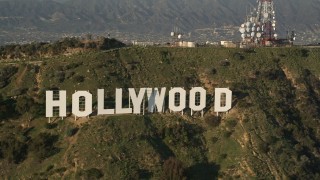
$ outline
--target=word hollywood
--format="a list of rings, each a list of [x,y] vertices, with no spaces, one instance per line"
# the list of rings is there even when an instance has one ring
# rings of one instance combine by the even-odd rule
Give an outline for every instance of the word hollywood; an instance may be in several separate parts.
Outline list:
[[[124,108],[122,104],[123,90],[121,89],[116,89],[115,104],[115,109],[105,109],[104,103],[105,97],[104,89],[97,89],[97,114],[100,115],[127,114],[140,114],[145,108],[145,95],[147,95],[148,108],[148,112],[152,113],[157,112],[164,112],[166,89],[164,86],[160,91],[158,88],[140,88],[138,95],[134,88],[129,88],[129,108]],[[72,113],[77,117],[86,117],[93,113],[93,98],[91,93],[87,91],[77,91],[72,96]],[[53,117],[54,107],[59,108],[59,117],[66,117],[67,111],[66,91],[60,90],[57,98],[54,98],[54,91],[46,91],[46,117]],[[169,94],[168,107],[171,112],[182,112],[186,108],[187,100],[187,92],[182,88],[170,88]],[[226,88],[215,88],[215,98],[214,109],[216,113],[230,111],[232,104],[232,91]],[[206,106],[206,90],[201,87],[193,87],[189,93],[189,107],[191,110],[191,116],[194,111],[202,111]],[[84,107],[80,109],[80,101],[81,97],[84,101],[83,102]],[[225,101],[224,105],[221,105],[222,97],[223,96],[225,97]],[[132,102],[133,108],[130,107],[130,100]]]

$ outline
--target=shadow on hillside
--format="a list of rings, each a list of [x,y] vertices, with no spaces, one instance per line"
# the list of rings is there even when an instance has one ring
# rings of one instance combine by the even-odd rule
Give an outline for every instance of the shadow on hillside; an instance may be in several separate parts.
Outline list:
[[[220,169],[220,165],[218,165],[214,163],[199,163],[201,164],[196,164],[192,166],[187,169],[186,170],[188,178],[189,179],[206,180],[213,180],[218,178],[218,173]]]
[[[167,146],[159,136],[151,136],[153,137],[148,137],[147,140],[152,146],[158,154],[160,154],[162,159],[166,159],[174,155],[173,151]],[[155,127],[154,126],[150,118],[151,117],[145,117],[145,122],[148,127],[154,132],[157,132],[157,128]]]

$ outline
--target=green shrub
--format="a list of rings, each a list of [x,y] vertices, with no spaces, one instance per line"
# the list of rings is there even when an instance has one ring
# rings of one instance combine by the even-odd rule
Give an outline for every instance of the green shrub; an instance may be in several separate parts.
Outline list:
[[[210,127],[218,127],[220,125],[221,121],[221,117],[213,115],[209,115],[207,116],[206,116],[204,120],[205,120],[206,124]]]
[[[23,114],[30,111],[30,109],[34,107],[35,105],[36,107],[36,105],[34,101],[31,97],[27,96],[19,96],[16,101],[17,101],[16,104],[16,111],[21,114]]]
[[[305,57],[305,58],[309,56],[310,50],[306,49],[298,49],[300,50],[297,49],[295,54],[301,57]]]
[[[212,68],[211,73],[213,75],[217,74],[217,69],[216,68]]]
[[[241,53],[237,52],[238,53],[234,53],[233,57],[235,58],[233,59],[240,60],[244,60],[245,58]]]
[[[54,172],[57,173],[61,174],[65,172],[67,169],[68,168],[63,167],[61,168],[55,169]]]
[[[73,77],[73,81],[76,83],[80,83],[84,82],[85,78],[86,77],[79,75],[77,75]]]
[[[10,82],[10,78],[18,72],[18,68],[14,66],[6,66],[1,68],[0,69],[0,89],[6,87]]]
[[[202,128],[198,127],[198,126],[185,123],[181,123],[181,124],[174,125],[173,127],[169,127],[165,129],[165,140],[169,141],[171,144],[176,145],[196,146],[198,146],[200,143],[201,145],[201,139],[197,136],[194,135],[201,133],[202,132]]]
[[[220,61],[219,65],[220,63],[220,66],[226,67],[231,65],[230,61],[227,59]]]
[[[48,172],[54,168],[54,165],[49,165],[46,169],[47,173]]]
[[[37,159],[41,161],[59,152],[59,150],[56,146],[55,148],[55,144],[58,140],[58,135],[54,135],[47,133],[40,133],[39,135],[32,139],[30,146],[30,150],[33,151]]]
[[[90,168],[92,169],[84,170],[80,170],[76,175],[77,178],[86,179],[92,179],[90,180],[96,179],[100,179],[105,175],[101,172],[102,171],[96,168]]]
[[[223,137],[228,138],[232,135],[233,132],[231,131],[226,131],[223,133]]]
[[[14,96],[19,96],[25,94],[27,94],[25,93],[29,90],[26,88],[16,88],[11,91],[13,97]]]
[[[267,143],[261,141],[261,142],[258,143],[258,150],[264,153],[267,153],[269,151],[269,147]]]
[[[255,49],[253,48],[245,48],[243,51],[246,53],[256,53]]]
[[[228,155],[224,153],[225,154],[221,154],[219,157],[220,162],[221,161],[227,158]]]
[[[187,179],[185,175],[185,170],[183,166],[182,162],[177,159],[173,157],[168,158],[170,159],[165,160],[163,166],[163,170],[162,174],[161,179],[166,180],[183,180]]]
[[[0,142],[0,156],[1,158],[5,158],[10,162],[16,163],[17,164],[25,160],[28,152],[28,145],[23,142],[18,141],[17,139],[12,137],[9,137],[5,139],[6,140]]]
[[[161,52],[162,61],[166,63],[166,64],[170,64],[171,63],[170,58],[171,60],[171,53],[167,51],[161,51],[160,54]]]
[[[232,129],[236,127],[237,123],[238,123],[237,120],[233,119],[227,119],[225,123],[227,127]]]
[[[64,70],[74,69],[84,64],[81,62],[79,63],[71,63],[64,67],[66,68]]]
[[[72,71],[68,71],[65,76],[66,79],[68,79],[72,77],[72,76],[76,73]]]
[[[57,127],[57,124],[55,123],[46,123],[45,126],[46,129],[53,129]]]
[[[74,135],[78,132],[79,128],[75,127],[77,128],[68,128],[66,132],[66,134],[69,138],[70,137]]]
[[[218,142],[219,138],[215,137],[214,136],[211,140],[214,145],[216,142]]]
[[[62,71],[58,71],[56,72],[55,72],[54,76],[56,81],[60,83],[62,83],[65,79],[65,73]]]

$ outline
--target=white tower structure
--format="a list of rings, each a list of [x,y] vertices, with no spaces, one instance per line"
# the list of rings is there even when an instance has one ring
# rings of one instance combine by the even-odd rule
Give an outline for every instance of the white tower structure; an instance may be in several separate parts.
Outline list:
[[[242,44],[244,44],[249,45],[249,44],[265,46],[272,46],[278,38],[278,34],[276,34],[276,19],[274,5],[273,0],[257,0],[258,6],[258,7],[254,9],[251,13],[246,19],[245,23],[242,24],[239,30],[241,33],[242,40]]]

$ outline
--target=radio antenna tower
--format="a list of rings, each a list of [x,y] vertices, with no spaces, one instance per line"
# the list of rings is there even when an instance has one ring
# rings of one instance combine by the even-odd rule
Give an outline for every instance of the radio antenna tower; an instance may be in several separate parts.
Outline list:
[[[257,0],[258,6],[252,10],[249,16],[248,14],[246,21],[241,26],[239,30],[241,33],[242,40],[241,45],[262,46],[273,46],[276,42],[278,38],[278,34],[276,32],[276,18],[275,13],[274,4],[273,0]]]
[[[170,35],[171,35],[171,36],[173,39],[173,46],[177,46],[179,41],[183,40],[182,39],[183,34],[182,33],[179,27],[178,26],[174,26],[173,30]]]

